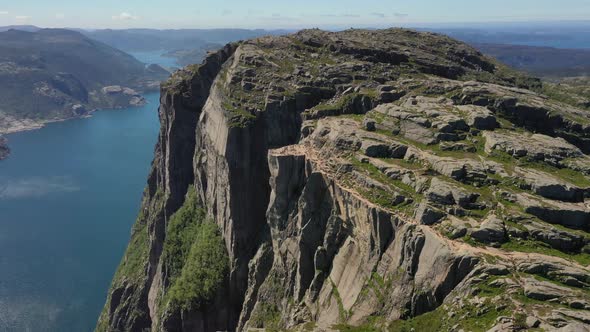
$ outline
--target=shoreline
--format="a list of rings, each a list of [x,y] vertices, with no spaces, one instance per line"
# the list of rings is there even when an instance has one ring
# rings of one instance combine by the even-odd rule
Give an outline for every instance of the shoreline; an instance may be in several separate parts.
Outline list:
[[[22,121],[31,123],[19,124],[12,126],[5,130],[0,130],[0,134],[7,137],[10,135],[27,131],[31,131],[41,129],[51,123],[62,122],[72,120],[88,118],[92,117],[93,113],[100,110],[96,109],[89,112],[89,113],[82,116],[75,116],[67,118],[59,119],[51,119],[39,121],[27,120]],[[109,110],[108,108],[104,110]]]
[[[5,129],[0,129],[0,136],[6,136],[17,133],[29,131],[42,129],[48,124],[61,122],[79,119],[90,118],[97,112],[102,111],[114,111],[121,110],[127,108],[140,108],[150,103],[147,100],[146,103],[142,105],[129,105],[124,107],[106,108],[100,108],[94,109],[83,115],[64,118],[58,118],[43,120],[32,120],[28,119],[18,120],[16,125],[10,125]],[[157,91],[145,93],[148,94],[153,93],[157,93]]]
[[[3,155],[0,152],[0,161],[10,158],[10,135],[25,132],[42,129],[48,125],[54,123],[90,118],[97,112],[102,111],[116,111],[126,109],[138,109],[151,103],[146,100],[145,104],[139,105],[131,105],[123,107],[122,106],[113,108],[100,108],[94,109],[83,115],[64,118],[57,118],[42,120],[32,120],[30,119],[14,120],[14,125],[6,125],[6,127],[0,130],[0,138],[3,138],[4,144],[0,144],[0,148],[3,148],[9,152]],[[155,91],[147,92],[144,94],[159,93]]]

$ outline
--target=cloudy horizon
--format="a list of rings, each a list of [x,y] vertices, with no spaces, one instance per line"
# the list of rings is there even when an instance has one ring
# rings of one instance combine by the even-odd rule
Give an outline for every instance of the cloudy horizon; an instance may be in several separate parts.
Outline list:
[[[201,0],[172,0],[146,4],[136,0],[125,1],[105,0],[89,10],[89,4],[71,0],[58,0],[48,3],[37,0],[24,0],[6,5],[0,5],[0,25],[34,25],[44,27],[72,27],[92,29],[101,28],[233,28],[296,29],[310,27],[330,28],[408,26],[440,24],[517,22],[538,22],[543,21],[560,22],[589,20],[590,14],[590,0],[563,0],[559,2],[543,0],[525,0],[517,1],[500,0],[487,4],[475,3],[465,0],[450,0],[443,2],[432,0],[420,0],[411,2],[374,0],[366,0],[362,2],[347,0],[316,2],[309,0],[302,0],[296,3],[281,3],[264,0],[246,2],[235,0],[224,1],[220,6],[212,6]]]

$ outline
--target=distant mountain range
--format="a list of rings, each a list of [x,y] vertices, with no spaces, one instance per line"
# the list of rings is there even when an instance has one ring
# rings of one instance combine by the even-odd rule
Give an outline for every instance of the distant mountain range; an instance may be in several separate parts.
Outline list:
[[[0,35],[0,114],[0,133],[10,132],[38,127],[47,122],[85,116],[97,108],[119,107],[142,103],[143,99],[135,89],[139,91],[158,88],[159,82],[167,77],[169,73],[157,66],[148,67],[133,57],[101,42],[93,40],[75,31],[60,29],[41,29],[33,32],[11,29],[6,29]],[[26,29],[34,30],[33,26]]]
[[[0,32],[3,32],[11,30],[15,30],[31,32],[36,32],[42,29],[38,27],[30,25],[13,25],[9,26],[1,26],[0,28]]]
[[[191,29],[169,30],[143,29],[136,29],[116,30],[107,29],[103,30],[77,30],[89,37],[107,44],[111,46],[128,52],[139,51],[162,50],[172,51],[173,50],[192,50],[204,48],[212,44],[224,44],[235,41],[245,39],[249,39],[265,35],[281,35],[290,32],[286,30],[265,30],[259,29],[255,30],[237,29]]]
[[[504,63],[514,68],[525,71],[538,76],[547,77],[561,77],[590,76],[590,49],[561,49],[550,47],[527,46],[519,45],[493,44],[486,44],[476,43],[472,45],[477,48],[483,53],[495,58]]]
[[[124,52],[157,51],[166,56],[176,58],[180,66],[201,62],[207,51],[217,49],[228,42],[268,35],[279,35],[291,32],[286,30],[204,29],[163,30],[149,29],[102,30],[60,29],[43,29],[35,26],[21,25],[0,28],[0,133],[37,127],[48,121],[84,116],[96,108],[123,106],[142,102],[139,91],[157,87],[159,80],[168,77],[168,72],[158,66],[147,66]],[[475,29],[440,29],[434,30],[471,43],[483,53],[496,58],[509,65],[537,76],[555,78],[590,75],[590,49],[568,49],[536,46],[510,45],[520,41],[532,44],[558,44],[559,38],[574,43],[579,33],[573,31],[568,37],[555,33],[540,34],[534,31],[515,32],[487,31]]]

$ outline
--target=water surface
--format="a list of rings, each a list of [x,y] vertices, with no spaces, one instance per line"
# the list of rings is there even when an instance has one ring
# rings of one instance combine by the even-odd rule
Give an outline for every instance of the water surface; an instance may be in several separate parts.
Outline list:
[[[121,258],[129,238],[131,226],[136,217],[151,161],[159,127],[157,116],[158,93],[147,94],[148,105],[138,108],[98,111],[93,117],[50,124],[43,129],[7,135],[12,153],[9,158],[0,162],[0,331],[92,331],[103,305],[112,276]]]

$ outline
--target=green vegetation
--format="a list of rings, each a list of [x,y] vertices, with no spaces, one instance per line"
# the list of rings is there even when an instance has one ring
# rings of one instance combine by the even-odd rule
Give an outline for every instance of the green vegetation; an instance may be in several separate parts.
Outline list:
[[[383,330],[376,327],[369,323],[370,324],[366,324],[359,326],[353,326],[342,324],[332,326],[332,328],[337,330],[341,332],[379,332]]]
[[[487,158],[498,163],[502,164],[507,172],[514,173],[515,167],[528,168],[538,170],[559,178],[565,181],[581,187],[586,187],[590,186],[590,179],[581,172],[568,168],[563,167],[563,168],[553,166],[541,161],[533,160],[527,157],[517,158],[503,151],[498,150],[494,150]]]
[[[338,305],[339,311],[340,321],[344,321],[349,317],[350,313],[344,307],[341,296],[340,295],[337,287],[331,278],[329,278],[332,288],[332,295],[336,300]]]
[[[527,240],[520,240],[511,239],[510,241],[502,245],[502,249],[509,251],[516,251],[530,253],[538,253],[562,258],[568,260],[572,260],[586,266],[590,265],[590,254],[582,253],[577,254],[571,253],[566,253],[550,247],[548,244],[539,241]]]
[[[539,91],[551,99],[557,101],[576,107],[581,107],[581,101],[585,98],[590,98],[590,93],[587,86],[580,85],[580,86],[565,84],[555,84],[544,81],[542,89]],[[586,118],[584,123],[588,123],[590,119]]]
[[[510,309],[506,309],[496,310],[497,303],[493,303],[490,299],[486,299],[485,304],[481,309],[470,303],[466,303],[460,308],[454,308],[456,310],[452,316],[449,315],[449,310],[442,306],[431,312],[423,314],[407,320],[399,320],[392,323],[389,327],[389,331],[394,332],[427,331],[445,331],[456,325],[458,330],[462,329],[467,331],[482,332],[489,330],[495,323],[498,316],[510,316]]]
[[[276,271],[272,271],[261,287],[261,291],[265,292],[267,301],[261,302],[254,308],[249,321],[250,327],[255,327],[259,328],[263,327],[268,331],[272,332],[279,331],[285,331],[285,327],[281,315],[281,303],[284,299],[285,288],[283,284],[284,282],[284,277],[276,274]],[[293,305],[293,298],[288,298],[289,305]]]
[[[229,102],[225,101],[227,102],[223,102],[223,107],[226,111],[230,112],[231,116],[229,123],[230,127],[234,127],[243,128],[248,127],[251,123],[256,117],[256,116],[247,111],[242,108],[235,106]]]
[[[250,326],[255,327],[264,327],[267,332],[275,332],[284,331],[283,326],[281,320],[281,313],[278,307],[275,305],[261,302],[256,309],[252,314],[249,321]]]
[[[171,307],[186,310],[197,310],[211,301],[224,281],[229,265],[228,257],[224,243],[216,224],[205,219],[203,211],[199,208],[194,189],[190,188],[184,204],[172,217],[169,222],[163,254],[164,264],[167,270],[171,286],[166,295],[165,300]]]
[[[205,218],[205,212],[198,206],[196,193],[193,187],[189,187],[185,202],[182,207],[171,217],[167,227],[167,235],[164,245],[162,257],[169,276],[173,278],[179,275],[186,261],[192,246],[197,236],[199,229]]]
[[[552,175],[562,179],[566,181],[581,187],[590,187],[590,179],[581,172],[568,168],[559,168],[540,162],[536,161],[532,161],[528,159],[521,159],[518,166],[525,167],[535,169],[546,172]]]
[[[117,280],[125,278],[136,280],[145,276],[143,272],[147,261],[148,254],[149,240],[148,229],[146,223],[141,223],[134,226],[131,239],[127,249],[123,260],[120,265],[115,278]]]
[[[145,266],[148,262],[149,248],[149,243],[148,224],[147,215],[142,211],[139,215],[136,222],[133,227],[132,232],[131,239],[126,250],[124,257],[119,266],[114,278],[113,285],[125,279],[137,281],[145,277]],[[158,189],[149,203],[149,209],[151,214],[161,208],[163,204],[164,196],[162,191]]]

